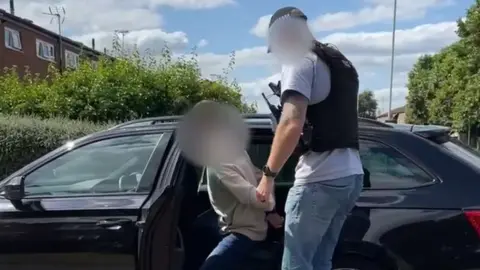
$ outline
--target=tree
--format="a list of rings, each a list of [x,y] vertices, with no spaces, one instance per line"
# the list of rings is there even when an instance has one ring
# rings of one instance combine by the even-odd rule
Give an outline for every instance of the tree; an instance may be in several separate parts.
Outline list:
[[[409,90],[407,98],[406,115],[407,120],[409,123],[422,124],[427,122],[429,118],[426,101],[429,99],[429,89],[431,88],[430,77],[430,72],[433,66],[433,56],[429,55],[424,55],[418,59],[412,70],[408,73],[408,82],[407,86]]]
[[[407,122],[423,124],[427,123],[451,126],[461,132],[480,129],[480,0],[476,0],[474,4],[468,9],[465,20],[460,19],[456,22],[458,26],[457,33],[460,40],[448,46],[436,54],[420,57],[409,74],[408,85],[409,93],[407,97]]]
[[[366,90],[361,93],[360,94],[358,98],[359,99],[358,108],[358,113],[360,117],[375,119],[376,117],[377,105],[378,107],[377,101],[374,96],[373,92],[370,90]]]

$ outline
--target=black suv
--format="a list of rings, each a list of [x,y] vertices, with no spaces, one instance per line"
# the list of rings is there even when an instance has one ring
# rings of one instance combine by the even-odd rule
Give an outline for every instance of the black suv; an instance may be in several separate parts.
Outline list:
[[[129,122],[69,143],[26,166],[0,183],[0,269],[19,270],[35,269],[62,270],[81,269],[116,270],[123,269],[152,270],[157,269],[194,270],[201,262],[189,258],[207,256],[216,239],[209,236],[209,229],[216,227],[217,219],[211,208],[204,185],[205,179],[204,169],[193,166],[183,158],[174,140],[174,130],[180,117],[163,117]],[[472,270],[480,268],[480,155],[449,136],[446,128],[431,126],[390,125],[370,120],[360,119],[360,151],[365,171],[364,190],[353,212],[346,221],[334,258],[335,269],[383,270],[430,269]],[[255,164],[260,167],[265,163],[273,137],[269,115],[251,115],[245,117],[253,135],[249,152]],[[252,255],[260,269],[276,268],[282,246],[282,232],[271,231],[263,250]],[[291,157],[276,181],[275,191],[278,210],[283,209],[287,193],[293,182],[296,157]]]

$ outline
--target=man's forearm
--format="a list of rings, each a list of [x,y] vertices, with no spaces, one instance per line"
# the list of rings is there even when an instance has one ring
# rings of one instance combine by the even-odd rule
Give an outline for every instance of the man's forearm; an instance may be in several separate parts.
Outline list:
[[[290,156],[294,151],[299,141],[305,121],[308,104],[308,99],[301,94],[292,91],[286,97],[279,123],[276,129],[271,151],[267,163],[268,167],[275,172],[279,172]]]
[[[300,138],[303,126],[300,126],[296,123],[292,123],[289,121],[281,121],[277,127],[272,145],[271,151],[267,163],[268,167],[273,171],[276,172],[280,171],[283,166],[294,151],[297,145]]]

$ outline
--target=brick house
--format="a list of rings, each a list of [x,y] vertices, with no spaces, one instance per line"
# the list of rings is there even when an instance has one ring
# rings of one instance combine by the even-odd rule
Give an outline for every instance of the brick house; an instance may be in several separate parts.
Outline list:
[[[380,121],[384,122],[389,121],[400,124],[402,124],[406,123],[405,120],[405,110],[406,106],[402,106],[397,108],[392,109],[391,114],[392,119],[390,121],[388,118],[388,112],[386,112],[377,116],[377,120]]]
[[[65,37],[60,37],[58,34],[36,25],[31,21],[19,17],[0,9],[0,30],[3,34],[0,37],[0,70],[7,67],[17,66],[21,76],[23,74],[25,67],[28,67],[32,73],[38,73],[42,76],[46,75],[49,64],[54,63],[61,71],[67,68],[77,68],[80,55],[87,57],[92,60],[92,64],[103,54],[80,43]],[[92,40],[92,48],[94,48],[94,40]],[[60,52],[60,45],[61,44],[62,49]]]

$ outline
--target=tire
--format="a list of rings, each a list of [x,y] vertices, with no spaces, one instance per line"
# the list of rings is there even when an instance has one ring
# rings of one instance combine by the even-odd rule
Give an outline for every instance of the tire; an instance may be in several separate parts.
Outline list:
[[[334,262],[334,265],[332,270],[387,270],[377,265],[379,264],[374,261],[370,260],[360,257],[356,256],[351,256],[347,257],[344,257],[339,259]]]

